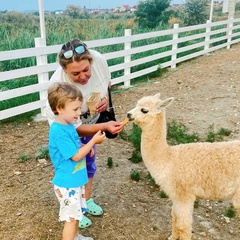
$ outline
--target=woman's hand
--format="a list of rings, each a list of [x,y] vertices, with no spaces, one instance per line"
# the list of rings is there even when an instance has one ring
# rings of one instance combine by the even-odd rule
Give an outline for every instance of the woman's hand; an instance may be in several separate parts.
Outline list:
[[[108,101],[106,97],[105,96],[102,100],[101,98],[101,102],[97,105],[97,110],[96,108],[97,113],[103,112],[103,111],[107,110],[108,106]]]
[[[113,134],[115,134],[121,132],[124,126],[121,122],[115,121],[108,121],[110,122],[106,122],[105,125],[105,131],[108,131],[112,133]]]

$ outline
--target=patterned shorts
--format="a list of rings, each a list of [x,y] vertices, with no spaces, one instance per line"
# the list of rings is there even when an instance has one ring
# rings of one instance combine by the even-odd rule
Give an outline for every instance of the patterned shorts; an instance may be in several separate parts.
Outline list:
[[[60,204],[59,217],[59,221],[65,221],[70,222],[72,218],[73,219],[81,221],[83,216],[83,213],[86,212],[85,186],[74,188],[64,188],[54,185],[54,190]]]

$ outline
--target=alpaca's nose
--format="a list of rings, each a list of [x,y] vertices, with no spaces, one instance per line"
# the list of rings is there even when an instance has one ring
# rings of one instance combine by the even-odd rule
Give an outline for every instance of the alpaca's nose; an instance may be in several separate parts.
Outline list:
[[[132,115],[133,114],[129,112],[127,113],[127,117],[129,120],[133,120],[134,119]]]

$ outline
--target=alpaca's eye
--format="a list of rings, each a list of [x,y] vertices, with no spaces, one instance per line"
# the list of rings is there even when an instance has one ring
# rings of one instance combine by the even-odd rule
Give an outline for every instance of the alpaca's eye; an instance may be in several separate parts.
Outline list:
[[[145,114],[149,112],[149,110],[147,109],[142,108],[141,111],[141,112]]]

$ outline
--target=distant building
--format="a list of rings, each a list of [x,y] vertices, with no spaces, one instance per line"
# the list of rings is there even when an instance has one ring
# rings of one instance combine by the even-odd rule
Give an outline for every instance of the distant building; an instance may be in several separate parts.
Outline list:
[[[128,5],[122,5],[122,7],[118,10],[121,12],[126,12],[131,11],[131,7]]]
[[[54,14],[59,15],[59,14],[63,14],[64,11],[62,10],[58,10],[54,11]]]
[[[131,12],[135,12],[137,9],[137,5],[133,6],[132,6],[130,10]]]
[[[126,5],[122,5],[121,7],[117,7],[113,9],[112,10],[113,13],[120,13],[131,12],[135,12],[137,9],[137,5],[132,6]]]

